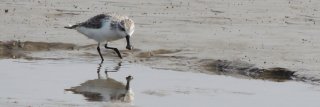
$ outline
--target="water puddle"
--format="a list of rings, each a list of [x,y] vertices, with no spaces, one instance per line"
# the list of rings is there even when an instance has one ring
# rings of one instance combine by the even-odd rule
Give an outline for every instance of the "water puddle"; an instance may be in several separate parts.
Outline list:
[[[119,107],[128,106],[139,106],[143,107],[158,106],[162,106],[174,107],[179,106],[192,107],[201,105],[206,106],[256,106],[269,107],[270,105],[277,106],[285,103],[288,106],[303,106],[307,105],[311,107],[318,107],[320,104],[317,100],[320,96],[319,86],[307,84],[300,82],[275,82],[259,80],[240,79],[231,77],[214,75],[209,75],[202,73],[180,72],[169,70],[154,69],[138,64],[132,64],[126,61],[114,60],[108,60],[101,64],[85,60],[40,60],[34,61],[19,59],[4,59],[0,61],[0,84],[2,87],[0,93],[0,105],[9,106],[64,106],[68,107],[73,106],[81,107],[90,106],[115,106]],[[133,93],[134,100],[129,103],[114,99],[118,98],[113,96],[122,91],[126,83],[125,77],[130,75],[134,77],[130,85]]]

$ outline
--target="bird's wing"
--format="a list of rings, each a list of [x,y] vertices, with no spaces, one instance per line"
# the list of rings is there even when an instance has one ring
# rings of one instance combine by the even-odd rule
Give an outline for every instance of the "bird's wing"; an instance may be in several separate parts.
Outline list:
[[[101,14],[97,15],[91,18],[84,22],[77,24],[80,26],[86,27],[89,28],[93,28],[97,29],[102,27],[102,23],[103,19],[108,19],[112,16],[105,14]]]

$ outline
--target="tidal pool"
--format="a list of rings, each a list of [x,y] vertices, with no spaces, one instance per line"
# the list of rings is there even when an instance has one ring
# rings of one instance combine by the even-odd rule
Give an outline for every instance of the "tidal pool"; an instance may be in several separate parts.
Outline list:
[[[0,105],[4,107],[14,107],[19,106],[23,107],[30,106],[40,106],[51,107],[60,106],[65,107],[98,106],[96,107],[113,106],[161,107],[165,106],[170,107],[188,107],[203,106],[210,107],[215,106],[262,107],[278,106],[299,107],[303,106],[314,107],[319,107],[320,90],[320,86],[291,81],[287,82],[277,82],[249,79],[241,79],[232,77],[190,72],[182,72],[167,70],[153,69],[149,67],[120,60],[109,60],[99,65],[98,61],[82,60],[35,60],[13,59],[2,59],[0,62],[0,83],[1,87],[0,94]],[[66,90],[84,83],[89,80],[104,79],[108,78],[121,83],[126,83],[125,77],[131,74],[134,78],[132,81],[131,87],[134,93],[134,101],[130,103],[114,102],[102,98],[99,100],[88,100],[88,97],[80,93],[74,93]],[[100,97],[105,97],[102,92]],[[97,70],[101,70],[98,75]],[[105,71],[108,71],[106,75]]]

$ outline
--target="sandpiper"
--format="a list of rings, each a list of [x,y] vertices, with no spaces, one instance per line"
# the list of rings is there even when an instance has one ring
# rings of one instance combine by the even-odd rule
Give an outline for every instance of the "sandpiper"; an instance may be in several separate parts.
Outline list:
[[[108,41],[109,42],[125,38],[127,43],[126,49],[131,50],[132,48],[131,44],[130,43],[130,38],[132,35],[134,31],[134,21],[126,16],[123,16],[112,13],[113,14],[100,14],[93,17],[84,22],[75,24],[75,25],[66,26],[65,28],[70,29],[74,29],[86,36],[90,39],[92,39],[98,42],[97,50],[100,56],[102,61],[104,61],[104,59],[100,51],[100,43],[105,42],[107,42],[105,45],[105,49],[113,49],[122,60],[122,57],[118,49],[113,47],[108,47]]]

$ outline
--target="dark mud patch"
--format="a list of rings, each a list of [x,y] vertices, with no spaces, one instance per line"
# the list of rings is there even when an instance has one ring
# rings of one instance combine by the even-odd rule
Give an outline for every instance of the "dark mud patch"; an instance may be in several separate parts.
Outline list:
[[[287,68],[280,67],[266,68],[260,68],[253,64],[248,63],[244,61],[238,61],[240,60],[234,61],[214,59],[204,59],[193,57],[186,57],[179,54],[182,50],[170,50],[160,49],[146,52],[138,52],[134,55],[136,55],[136,59],[132,62],[145,64],[154,68],[159,69],[163,69],[179,71],[191,71],[204,73],[208,74],[223,75],[227,75],[241,78],[256,79],[269,80],[278,82],[289,81],[287,80],[303,81],[305,82],[319,84],[320,80],[314,77],[310,78],[296,73],[300,71],[294,71]]]
[[[47,51],[54,50],[73,50],[76,46],[77,45],[66,43],[55,43],[37,42],[27,41],[23,42],[19,41],[0,41],[0,58],[12,58],[14,59],[18,58],[33,59],[43,59],[39,57],[34,57],[28,56],[28,53],[33,52]]]
[[[31,60],[59,60],[64,58],[44,58],[40,56],[32,56],[33,53],[40,52],[54,52],[57,50],[71,51],[75,50],[77,51],[81,50],[80,55],[81,56],[88,56],[92,57],[99,56],[96,51],[97,44],[92,44],[88,45],[78,46],[74,44],[69,43],[65,43],[53,42],[54,43],[43,42],[25,41],[25,42],[13,40],[11,41],[0,41],[0,59],[2,58],[17,59],[19,58]],[[129,56],[134,53],[141,52],[141,50],[139,49],[134,49],[132,50],[120,50],[123,57],[125,57]],[[111,56],[116,56],[116,53],[112,50],[107,50],[105,49],[101,51],[108,51],[101,54]],[[165,53],[167,52],[158,51],[154,53]]]
[[[149,51],[145,52],[141,52],[136,55],[136,57],[143,58],[149,58],[155,56],[157,56],[167,54],[171,54],[176,53],[182,51],[180,50],[172,50],[161,49],[157,50]]]
[[[246,62],[241,61],[237,61],[217,60],[203,60],[201,61],[200,61],[206,70],[209,71],[215,72],[219,74],[226,75],[234,74],[236,75],[240,75],[256,79],[260,79],[276,81],[280,82],[288,80],[292,80],[297,77],[295,74],[296,71],[292,71],[288,69],[279,67],[265,69],[256,67],[255,66],[254,64],[250,64]]]

